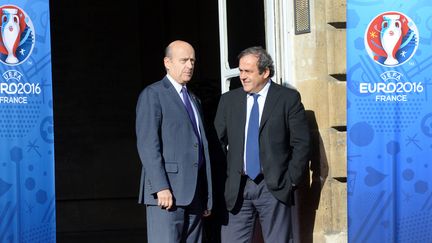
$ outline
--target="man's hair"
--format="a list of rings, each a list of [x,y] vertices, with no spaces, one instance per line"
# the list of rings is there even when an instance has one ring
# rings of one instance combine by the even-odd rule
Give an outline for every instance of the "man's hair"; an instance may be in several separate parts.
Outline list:
[[[272,58],[268,52],[266,50],[259,46],[254,46],[256,47],[251,47],[244,50],[237,56],[239,60],[243,57],[247,55],[253,55],[257,57],[258,59],[257,66],[260,74],[261,74],[268,68],[270,72],[269,74],[269,78],[273,77],[275,71],[274,70],[274,66]]]
[[[171,58],[172,56],[171,50],[171,46],[169,44],[165,49],[165,53],[164,51],[165,57]]]

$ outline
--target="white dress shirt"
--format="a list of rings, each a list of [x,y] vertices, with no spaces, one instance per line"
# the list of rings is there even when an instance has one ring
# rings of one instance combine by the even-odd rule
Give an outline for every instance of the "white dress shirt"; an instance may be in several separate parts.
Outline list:
[[[168,74],[166,75],[169,80],[172,84],[183,102],[184,104],[183,96],[181,92],[183,86],[177,82]],[[190,97],[188,93],[187,95],[188,97],[191,104],[192,104],[192,108],[195,116],[196,123],[198,127],[197,128],[199,135],[201,135],[200,129],[199,126],[199,120],[197,110],[194,103]]]
[[[246,148],[247,134],[249,119],[250,114],[254,101],[254,99],[252,95],[248,93],[247,96],[247,102],[246,119],[245,128],[244,157],[244,170],[247,175],[246,164]],[[259,125],[261,120],[261,119],[265,102],[270,85],[271,81],[270,79],[263,88],[262,90],[257,93],[258,94],[259,94],[257,101],[258,101],[259,109]]]

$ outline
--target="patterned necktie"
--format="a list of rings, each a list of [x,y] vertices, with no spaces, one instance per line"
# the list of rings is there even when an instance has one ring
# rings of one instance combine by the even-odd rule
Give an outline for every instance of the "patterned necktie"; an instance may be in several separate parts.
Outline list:
[[[194,132],[197,137],[198,141],[199,157],[199,166],[200,168],[203,163],[203,147],[200,135],[198,131],[198,128],[195,115],[189,98],[188,92],[185,86],[183,86],[181,90],[182,95],[184,104],[193,127]]]
[[[260,172],[259,144],[259,109],[258,100],[259,94],[250,94],[254,97],[254,102],[250,113],[247,132],[246,151],[246,170],[247,174],[251,179],[255,179]]]

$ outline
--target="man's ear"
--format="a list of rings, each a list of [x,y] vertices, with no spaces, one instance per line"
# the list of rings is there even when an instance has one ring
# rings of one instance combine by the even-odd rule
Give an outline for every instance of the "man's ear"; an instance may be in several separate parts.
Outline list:
[[[164,65],[166,70],[169,70],[170,65],[171,61],[169,57],[164,57],[163,61],[164,59]]]
[[[266,68],[265,72],[264,70],[264,79],[267,79],[269,77],[270,73],[270,72],[269,68]]]

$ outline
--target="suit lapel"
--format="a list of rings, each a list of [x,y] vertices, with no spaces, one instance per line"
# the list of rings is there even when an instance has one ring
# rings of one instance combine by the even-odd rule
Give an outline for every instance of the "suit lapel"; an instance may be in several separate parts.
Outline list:
[[[189,90],[189,95],[194,106],[197,110],[197,112],[199,116],[200,119],[202,112],[201,107],[196,96],[191,92]]]
[[[234,102],[235,108],[236,109],[232,109],[233,113],[233,117],[235,117],[234,121],[233,119],[234,124],[238,124],[239,126],[237,129],[239,134],[242,139],[243,145],[245,142],[245,127],[246,123],[247,97],[247,93],[243,91],[243,89],[242,88],[239,92],[241,93],[237,96],[237,100]]]
[[[279,96],[278,87],[272,82],[271,82],[264,106],[260,124],[260,132],[267,121],[276,105]]]
[[[202,117],[202,112],[200,103],[199,103],[197,98],[193,93],[189,91],[189,94],[192,102],[196,109],[198,117],[199,124],[198,125],[200,129],[201,133],[202,135],[204,130],[203,124]]]
[[[166,76],[163,80],[163,84],[166,89],[166,95],[172,102],[178,111],[179,113],[179,115],[183,116],[183,119],[185,119],[189,120],[189,115],[188,117],[187,111],[182,100],[177,92],[174,87],[168,79]]]

